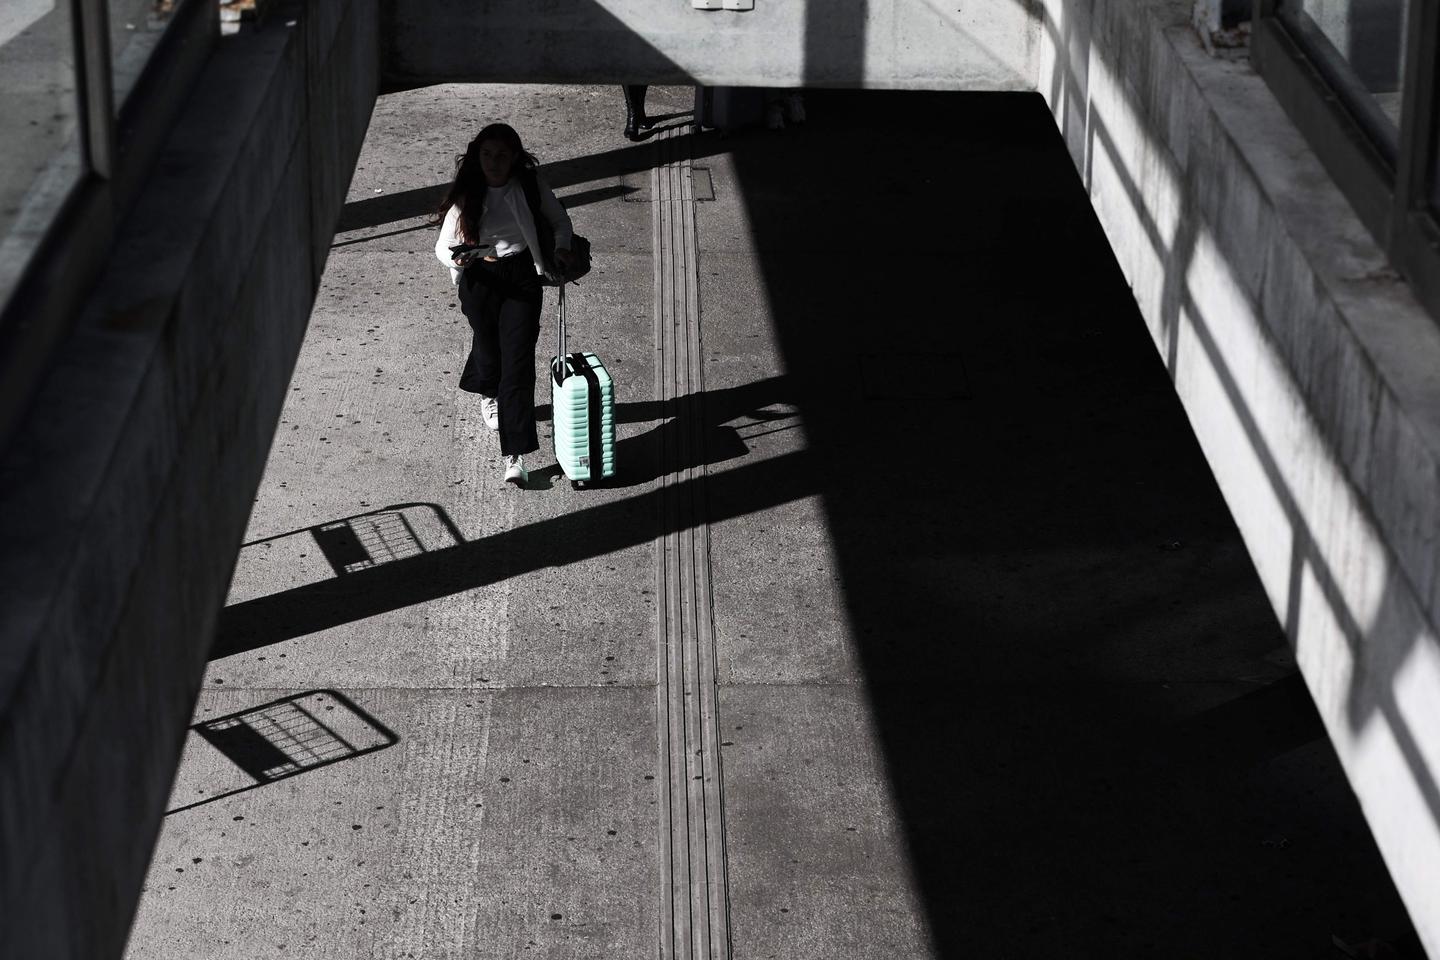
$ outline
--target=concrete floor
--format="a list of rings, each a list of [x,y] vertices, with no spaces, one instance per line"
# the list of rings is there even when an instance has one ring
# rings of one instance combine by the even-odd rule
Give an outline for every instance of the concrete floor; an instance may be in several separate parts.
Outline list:
[[[657,148],[624,141],[618,88],[445,85],[382,96],[349,193],[195,717],[197,725],[245,711],[291,730],[285,754],[305,772],[276,779],[275,754],[250,743],[247,772],[215,748],[227,727],[192,734],[127,954],[131,958],[655,957],[661,876],[656,709],[656,499],[665,431],[700,438],[707,492],[732,947],[735,958],[1336,957],[1330,937],[1405,939],[1408,923],[1241,545],[1038,96],[813,93],[805,126],[698,137],[693,147],[705,390],[698,418],[661,423],[654,393],[654,241],[648,175]],[[572,491],[548,458],[548,418],[529,491],[501,484],[497,442],[455,384],[469,336],[423,217],[472,132],[498,118],[518,127],[596,251],[596,271],[573,290],[572,340],[602,355],[618,384],[622,477],[605,489]],[[689,89],[652,90],[652,114],[688,111]],[[551,299],[540,343],[553,337]]]

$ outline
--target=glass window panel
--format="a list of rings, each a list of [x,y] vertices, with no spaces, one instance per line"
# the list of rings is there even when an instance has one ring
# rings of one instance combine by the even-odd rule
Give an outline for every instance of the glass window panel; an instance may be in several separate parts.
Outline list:
[[[0,0],[0,306],[7,300],[39,240],[82,174],[82,151],[70,4],[65,0]]]
[[[1354,89],[1362,92],[1379,110],[1391,132],[1398,131],[1401,109],[1401,94],[1405,63],[1405,39],[1410,0],[1285,0],[1280,12],[1292,19],[1299,19],[1313,26],[1329,49],[1310,52],[1339,65],[1355,83]],[[1340,89],[1342,95],[1349,93],[1350,89]]]
[[[182,0],[108,0],[111,38],[112,73],[114,80],[114,105],[118,111],[137,81],[164,31]]]

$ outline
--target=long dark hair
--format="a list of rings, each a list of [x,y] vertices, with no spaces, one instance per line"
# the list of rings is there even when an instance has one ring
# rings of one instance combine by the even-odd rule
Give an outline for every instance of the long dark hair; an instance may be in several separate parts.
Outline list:
[[[432,217],[432,223],[439,223],[445,216],[451,206],[460,205],[459,233],[463,242],[473,242],[478,233],[478,222],[482,210],[487,184],[479,159],[481,145],[488,140],[503,143],[515,155],[512,176],[533,176],[539,161],[525,149],[517,132],[509,124],[493,123],[481,129],[468,145],[465,152],[456,156],[456,175],[443,200]]]

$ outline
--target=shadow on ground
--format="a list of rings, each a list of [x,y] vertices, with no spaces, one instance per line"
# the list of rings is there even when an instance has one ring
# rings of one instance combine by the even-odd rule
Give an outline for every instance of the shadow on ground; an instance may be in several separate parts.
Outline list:
[[[799,407],[807,449],[718,471],[704,486],[711,523],[820,493],[839,564],[846,606],[938,957],[1334,957],[1330,934],[1414,943],[1412,931],[1236,532],[1042,99],[1035,95],[811,93],[809,124],[783,132],[697,137],[695,156],[733,153],[785,361],[786,376],[682,399],[670,412],[653,403],[621,404],[621,422],[657,424],[622,442],[623,484],[653,481],[661,447],[682,434],[704,437],[684,465],[733,461],[746,452],[735,418],[787,426]],[[213,655],[222,656],[653,539],[659,495],[649,492],[226,608]],[[559,184],[611,173],[641,156],[628,147],[557,170]],[[414,210],[399,207],[355,209],[356,222],[374,226]]]
[[[842,575],[846,603],[933,935],[941,957],[1334,957],[1330,934],[1414,942],[1409,923],[1290,656],[1287,645],[1040,96],[830,92],[809,95],[810,123],[772,135],[758,130],[726,142],[734,155],[784,357],[791,397],[805,420],[811,483],[819,486]],[[735,483],[710,486],[713,517],[736,516]],[[897,373],[881,384],[866,375],[878,355]],[[904,469],[903,489],[888,481],[887,459]],[[964,389],[934,388],[963,367]]]

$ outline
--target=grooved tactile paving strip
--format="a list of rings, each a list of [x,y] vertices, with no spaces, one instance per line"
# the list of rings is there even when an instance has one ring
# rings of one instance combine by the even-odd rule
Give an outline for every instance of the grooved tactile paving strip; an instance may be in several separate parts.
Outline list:
[[[699,313],[690,129],[666,129],[656,136],[657,162],[651,174],[655,262],[655,396],[662,404],[664,421],[678,421],[679,430],[661,430],[661,531],[656,543],[659,756],[667,775],[662,778],[660,839],[662,868],[659,943],[661,960],[729,960],[730,942],[711,583],[704,495],[705,462],[698,428],[704,387]]]

